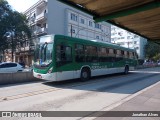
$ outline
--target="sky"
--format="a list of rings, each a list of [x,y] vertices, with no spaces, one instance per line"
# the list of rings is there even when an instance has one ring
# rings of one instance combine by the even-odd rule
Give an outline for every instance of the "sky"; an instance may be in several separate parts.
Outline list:
[[[40,0],[7,0],[10,6],[11,4],[12,8],[19,12],[24,12],[26,10],[38,1]]]

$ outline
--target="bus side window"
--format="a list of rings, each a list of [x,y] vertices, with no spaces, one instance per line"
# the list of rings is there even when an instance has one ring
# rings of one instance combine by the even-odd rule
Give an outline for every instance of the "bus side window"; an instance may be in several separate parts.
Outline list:
[[[78,62],[85,62],[85,53],[84,46],[80,44],[76,44],[75,47],[75,61]]]
[[[72,62],[72,48],[68,46],[66,46],[65,49],[65,53],[66,61],[68,62]]]
[[[113,49],[109,49],[109,56],[113,56],[114,54]]]
[[[61,46],[60,45],[56,47],[56,62],[60,62],[61,60]]]
[[[86,50],[85,52],[86,58],[86,62],[98,62],[98,56],[97,47],[93,46],[85,46]]]
[[[136,53],[132,52],[133,56],[133,59],[135,59],[135,54]]]
[[[69,63],[72,62],[72,48],[68,46],[60,45],[58,45],[56,51],[56,61],[58,66],[61,66]]]
[[[130,52],[126,51],[123,53],[125,54],[125,58],[129,58],[129,53]]]
[[[121,52],[122,57],[124,57],[124,51],[122,49]]]
[[[104,47],[100,47],[102,48],[99,48],[98,52],[99,62],[107,62],[106,58],[107,58],[108,53],[108,49]]]
[[[129,56],[131,60],[132,59],[134,58],[134,52],[129,52]]]

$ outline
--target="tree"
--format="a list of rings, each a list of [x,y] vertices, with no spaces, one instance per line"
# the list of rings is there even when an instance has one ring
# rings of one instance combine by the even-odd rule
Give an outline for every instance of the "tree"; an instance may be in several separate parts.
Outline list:
[[[18,43],[20,42],[24,42],[25,41],[24,37],[22,33],[22,30],[26,35],[26,39],[29,39],[31,37],[31,33],[29,27],[27,25],[27,21],[26,17],[22,14],[16,11],[12,10],[10,6],[6,0],[0,0],[0,51],[4,51],[6,49],[12,49],[12,53]]]
[[[160,45],[154,42],[149,41],[145,47],[146,54],[146,58],[151,59],[157,60],[159,55],[157,54],[160,54]]]
[[[7,47],[8,45],[7,44],[6,37],[4,36],[7,30],[7,28],[4,24],[4,19],[8,16],[8,12],[12,10],[11,9],[7,2],[8,1],[2,0],[0,0],[0,50],[4,51]]]

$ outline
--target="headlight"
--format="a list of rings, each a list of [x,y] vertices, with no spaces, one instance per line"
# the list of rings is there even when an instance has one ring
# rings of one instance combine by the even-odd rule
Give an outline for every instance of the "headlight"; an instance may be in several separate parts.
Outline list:
[[[53,67],[51,67],[48,71],[49,74],[52,73]]]

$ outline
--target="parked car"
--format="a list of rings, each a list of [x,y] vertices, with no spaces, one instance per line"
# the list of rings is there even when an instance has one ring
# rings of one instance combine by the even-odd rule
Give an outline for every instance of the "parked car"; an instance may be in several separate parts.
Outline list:
[[[24,67],[23,69],[23,65],[22,67],[19,63],[9,62],[3,62],[1,63],[0,64],[0,73],[10,73],[23,71]]]
[[[32,72],[33,70],[33,68],[31,67],[27,68],[26,68],[22,71],[25,72]]]
[[[151,62],[145,62],[144,61],[143,66],[152,67],[158,66],[157,65],[157,63]]]

